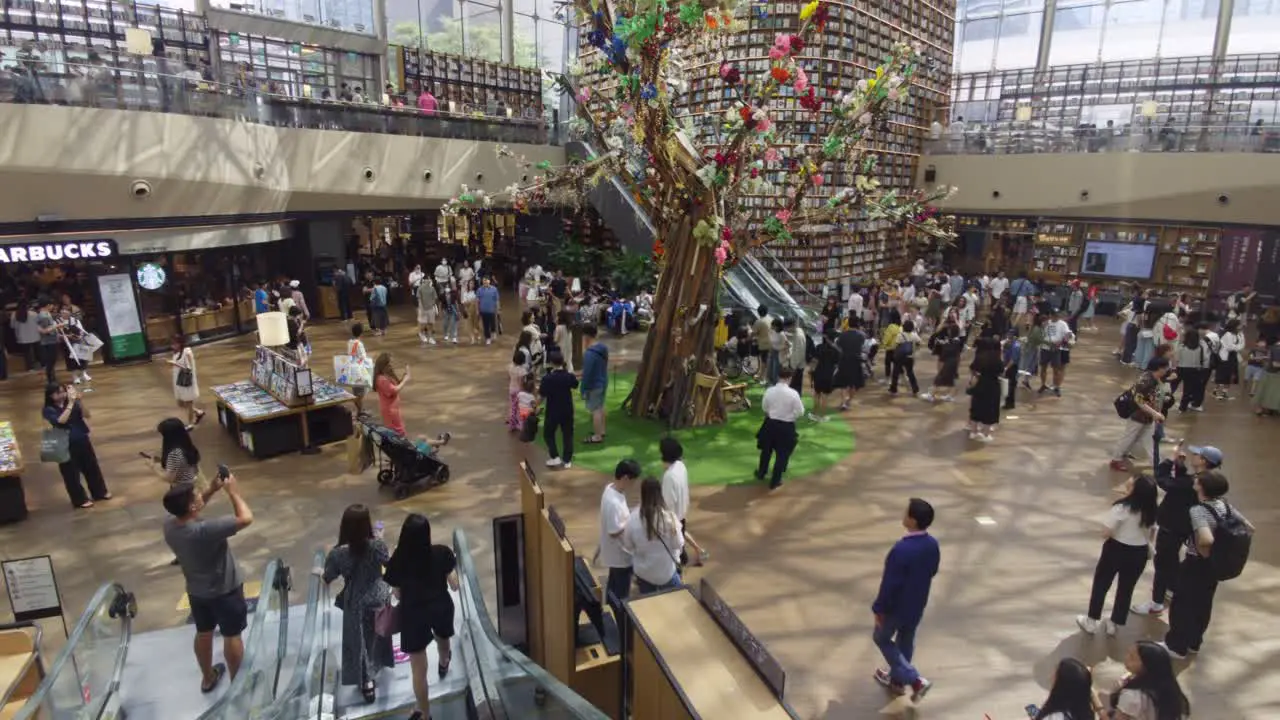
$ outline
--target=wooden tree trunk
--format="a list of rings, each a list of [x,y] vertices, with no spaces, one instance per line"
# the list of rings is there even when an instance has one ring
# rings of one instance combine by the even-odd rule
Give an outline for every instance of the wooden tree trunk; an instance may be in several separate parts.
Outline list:
[[[665,251],[664,262],[654,300],[654,317],[649,331],[636,382],[628,401],[629,412],[636,417],[657,417],[668,412],[666,419],[672,428],[685,426],[693,420],[687,408],[692,399],[694,375],[698,372],[715,373],[714,337],[719,315],[717,300],[719,270],[712,249],[698,244],[693,238],[693,228],[706,213],[699,208],[691,215],[682,216],[668,226],[662,236]]]

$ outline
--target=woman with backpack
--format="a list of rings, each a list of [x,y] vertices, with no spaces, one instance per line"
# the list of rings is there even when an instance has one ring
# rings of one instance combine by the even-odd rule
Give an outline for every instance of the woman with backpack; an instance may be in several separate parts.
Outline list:
[[[1171,383],[1171,392],[1176,392],[1179,385],[1183,386],[1179,405],[1179,411],[1184,413],[1189,409],[1199,412],[1203,412],[1205,381],[1208,371],[1211,352],[1195,327],[1187,326],[1184,330],[1181,343],[1175,348],[1173,356],[1177,370],[1176,376]]]
[[[1124,496],[1114,502],[1105,521],[1105,539],[1095,570],[1087,615],[1077,616],[1076,622],[1084,632],[1092,635],[1101,627],[1108,636],[1115,636],[1118,627],[1123,627],[1129,614],[1134,589],[1147,563],[1155,532],[1158,504],[1158,490],[1156,482],[1149,475],[1135,475],[1123,487]],[[1106,596],[1118,576],[1118,584],[1110,619],[1102,619],[1102,612]]]

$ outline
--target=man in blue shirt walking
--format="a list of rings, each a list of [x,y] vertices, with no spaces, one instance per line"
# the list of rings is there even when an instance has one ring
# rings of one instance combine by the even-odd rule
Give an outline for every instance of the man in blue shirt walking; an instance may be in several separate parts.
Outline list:
[[[876,669],[875,679],[897,694],[905,694],[910,687],[913,701],[921,701],[932,686],[931,681],[920,675],[912,664],[915,634],[927,604],[931,583],[939,568],[940,556],[939,544],[927,531],[934,518],[934,508],[923,499],[910,498],[903,522],[908,533],[895,544],[887,556],[879,592],[872,607],[875,618],[874,640],[890,667]]]
[[[591,343],[584,352],[581,385],[580,385],[586,408],[592,417],[593,433],[584,443],[589,444],[597,444],[603,442],[606,430],[604,400],[608,382],[608,347],[602,342],[596,341],[597,329],[595,325],[587,325],[582,330],[585,342]]]

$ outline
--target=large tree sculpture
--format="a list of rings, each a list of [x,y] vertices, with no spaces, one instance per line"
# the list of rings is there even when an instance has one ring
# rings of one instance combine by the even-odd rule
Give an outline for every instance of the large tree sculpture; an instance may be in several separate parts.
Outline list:
[[[531,185],[510,187],[497,197],[466,189],[443,208],[445,213],[458,213],[509,202],[518,210],[547,205],[579,205],[588,186],[613,173],[624,182],[658,229],[661,273],[655,296],[654,317],[628,408],[634,416],[665,416],[673,427],[691,423],[692,379],[697,372],[715,374],[713,341],[717,319],[718,286],[724,267],[761,245],[831,225],[886,218],[924,238],[950,238],[929,204],[948,191],[902,193],[881,189],[875,178],[876,157],[862,148],[892,105],[905,97],[922,56],[916,48],[900,43],[877,70],[849,93],[828,99],[810,83],[800,61],[810,34],[824,31],[829,9],[819,0],[803,6],[797,31],[779,34],[768,51],[770,71],[750,79],[730,61],[720,64],[719,77],[735,98],[733,109],[714,120],[715,144],[698,148],[693,120],[680,106],[680,54],[715,58],[721,34],[739,30],[732,5],[701,0],[575,0],[579,18],[595,51],[590,62],[552,80],[577,100],[577,112],[570,129],[594,145],[596,157],[560,168],[541,162]],[[769,118],[773,103],[783,86],[790,86],[805,110],[821,118],[822,105],[831,103],[822,143],[780,148],[779,127]],[[812,196],[835,161],[857,170],[855,186],[826,197]],[[779,203],[763,222],[743,200],[745,195],[777,195]],[[507,147],[499,147],[499,155],[513,155]]]

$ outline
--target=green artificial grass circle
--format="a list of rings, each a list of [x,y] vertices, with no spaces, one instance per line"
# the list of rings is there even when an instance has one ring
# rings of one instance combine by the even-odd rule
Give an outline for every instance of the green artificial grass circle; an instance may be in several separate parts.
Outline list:
[[[756,481],[753,475],[760,459],[755,437],[764,417],[759,406],[765,389],[752,383],[747,391],[752,407],[745,411],[731,411],[725,424],[677,430],[674,434],[684,447],[684,457],[691,485],[721,485]],[[646,472],[660,477],[662,469],[658,443],[667,433],[667,426],[662,421],[633,418],[620,408],[637,378],[632,372],[612,375],[605,400],[607,437],[603,444],[587,444],[582,441],[591,435],[591,418],[581,403],[577,403],[573,464],[612,475],[618,462],[631,457],[640,462]],[[792,456],[784,479],[794,481],[830,468],[853,452],[855,444],[851,427],[836,413],[829,422],[817,423],[803,419],[798,423],[799,443]],[[812,395],[805,395],[805,408],[812,408]]]

